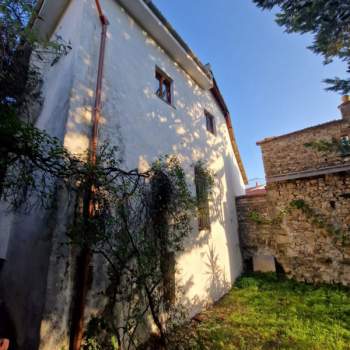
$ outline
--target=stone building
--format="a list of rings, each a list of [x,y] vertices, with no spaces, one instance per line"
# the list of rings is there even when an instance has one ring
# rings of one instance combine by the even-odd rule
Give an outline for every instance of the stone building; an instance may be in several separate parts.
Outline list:
[[[268,257],[274,257],[289,276],[305,281],[350,284],[350,104],[350,99],[345,97],[340,107],[342,119],[336,120],[280,136],[265,139],[257,143],[261,147],[266,175],[266,193],[261,192],[255,195],[237,197],[241,243],[244,258],[248,263],[252,257],[256,269],[275,269]]]
[[[194,162],[203,160],[215,174],[215,182],[210,207],[210,225],[199,231],[197,221],[193,220],[193,233],[183,254],[177,257],[178,271],[175,282],[186,287],[185,292],[190,314],[194,314],[206,305],[218,299],[228,290],[242,269],[235,202],[234,198],[243,194],[246,177],[235,140],[229,112],[209,67],[202,64],[162,15],[149,0],[41,0],[39,4],[39,15],[33,26],[41,36],[48,39],[58,37],[71,44],[72,50],[54,65],[43,68],[43,107],[34,124],[62,140],[65,147],[74,154],[83,154],[89,148],[94,114],[101,113],[100,140],[108,140],[122,150],[126,168],[146,169],[153,160],[164,154],[174,154],[178,156],[194,192]],[[55,213],[36,209],[29,215],[2,211],[0,223],[0,258],[5,261],[0,274],[0,296],[8,305],[16,326],[19,350],[68,349],[76,261],[74,252],[64,244],[67,226],[71,220],[72,202],[59,195],[57,199],[59,209]],[[92,287],[89,292],[86,319],[96,312],[101,304],[98,274],[93,274]],[[216,271],[221,275],[211,276],[211,271]],[[216,263],[215,269],[209,267],[210,263]]]

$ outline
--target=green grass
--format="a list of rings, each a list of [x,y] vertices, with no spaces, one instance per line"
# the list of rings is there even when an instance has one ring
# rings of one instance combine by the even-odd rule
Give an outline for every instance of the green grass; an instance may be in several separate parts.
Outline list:
[[[201,315],[204,320],[191,330],[192,345],[187,348],[196,349],[254,350],[259,349],[265,350],[282,349],[323,350],[333,349],[340,350],[350,349],[350,290],[335,286],[315,286],[284,279],[280,279],[274,274],[256,274],[240,278],[236,283],[232,291],[212,308]]]

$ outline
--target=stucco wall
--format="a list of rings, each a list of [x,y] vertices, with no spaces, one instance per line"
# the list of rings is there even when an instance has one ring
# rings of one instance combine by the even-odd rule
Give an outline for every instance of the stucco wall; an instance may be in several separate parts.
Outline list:
[[[189,238],[185,254],[178,258],[178,284],[186,287],[186,300],[193,313],[205,304],[217,299],[228,289],[241,270],[241,260],[237,230],[234,197],[243,193],[243,181],[232,150],[223,114],[209,91],[204,91],[195,84],[191,78],[168,57],[163,51],[125,12],[114,0],[102,1],[103,10],[108,16],[109,21],[103,90],[102,125],[100,129],[101,140],[106,140],[120,148],[127,168],[139,167],[145,169],[154,160],[162,154],[177,154],[188,174],[188,181],[194,192],[193,173],[193,164],[198,160],[205,160],[216,175],[216,183],[211,204],[212,231],[198,233],[196,221],[192,222],[194,226],[193,236]],[[84,11],[84,27],[79,50],[72,93],[74,101],[71,105],[65,138],[65,145],[74,152],[81,152],[85,144],[87,148],[87,127],[91,119],[91,109],[95,76],[93,71],[97,66],[98,39],[100,32],[100,28],[94,5],[86,4]],[[155,95],[156,86],[155,71],[157,65],[173,79],[174,106],[170,106]],[[204,108],[216,117],[217,136],[213,136],[206,131]],[[213,269],[219,273],[215,276],[211,276],[207,265],[215,261],[218,265]]]
[[[204,91],[196,85],[184,71],[175,64],[163,51],[115,2],[110,0],[101,2],[109,21],[105,77],[103,94],[104,98],[102,114],[105,121],[101,129],[101,136],[118,145],[122,144],[125,160],[128,167],[145,167],[162,154],[177,154],[188,174],[188,181],[194,190],[193,163],[198,160],[204,160],[216,175],[214,193],[211,203],[211,232],[198,232],[195,221],[193,235],[188,241],[186,253],[178,259],[179,270],[178,283],[186,286],[188,302],[190,307],[215,300],[223,294],[241,271],[241,264],[234,197],[243,193],[243,182],[231,147],[224,116],[209,91]],[[173,92],[174,106],[169,106],[155,95],[156,85],[155,66],[159,67],[173,79]],[[205,108],[216,117],[217,136],[207,133],[204,112]],[[207,266],[217,261],[216,271],[221,271],[219,276],[211,276]],[[199,308],[193,308],[192,312],[196,312]],[[214,254],[218,259],[213,259]]]
[[[58,195],[57,201],[59,217],[55,211],[49,212],[42,209],[36,209],[29,213],[19,211],[8,215],[4,220],[4,212],[1,213],[1,231],[5,225],[6,233],[2,230],[0,246],[8,248],[3,250],[3,257],[7,259],[0,274],[0,297],[5,301],[9,308],[16,327],[19,350],[37,350],[39,345],[41,322],[47,299],[47,278],[50,267],[50,258],[53,240],[58,245],[63,243],[64,228],[69,212],[65,210],[67,199],[61,202]],[[36,121],[36,126],[63,140],[66,133],[66,126],[68,115],[75,98],[72,94],[72,88],[75,76],[75,65],[80,44],[82,12],[83,7],[78,6],[81,1],[72,1],[71,9],[62,20],[61,25],[57,32],[67,41],[71,41],[73,49],[67,56],[61,58],[57,64],[51,67],[49,63],[43,66],[43,104],[41,112]],[[60,301],[61,308],[69,308],[64,297]],[[67,279],[62,268],[62,279]],[[53,346],[49,349],[55,349],[60,347]],[[59,260],[56,255],[55,265]],[[64,318],[60,319],[64,322]]]
[[[193,222],[194,230],[186,245],[186,252],[178,257],[177,285],[185,288],[184,302],[193,314],[228,290],[235,278],[240,274],[242,267],[234,197],[243,194],[243,180],[232,150],[223,114],[210,93],[199,88],[183,70],[179,68],[147,34],[112,0],[103,0],[102,6],[109,19],[108,34],[103,91],[102,125],[100,131],[100,138],[120,147],[127,167],[145,168],[160,155],[169,154],[178,155],[188,175],[188,181],[194,192],[193,163],[203,159],[215,173],[215,186],[210,206],[211,232],[198,232],[196,219]],[[75,263],[75,252],[64,245],[66,228],[70,219],[72,199],[63,194],[57,196],[58,211],[49,213],[39,210],[28,215],[16,213],[10,220],[8,234],[10,238],[6,263],[1,275],[1,294],[10,307],[17,328],[20,350],[36,350],[41,337],[40,350],[60,349],[68,346],[69,337],[68,330]],[[87,150],[91,126],[91,115],[97,71],[100,33],[101,29],[94,2],[86,0],[72,0],[55,31],[74,48],[53,67],[46,67],[43,73],[44,83],[43,90],[44,104],[40,115],[36,122],[37,126],[62,139],[66,147],[73,153],[82,154]],[[174,106],[169,106],[155,95],[155,68],[156,64],[174,80]],[[98,310],[98,305],[104,301],[96,295],[104,288],[103,282],[95,278],[90,292],[87,317]],[[204,108],[216,117],[217,136],[213,136],[206,131]]]

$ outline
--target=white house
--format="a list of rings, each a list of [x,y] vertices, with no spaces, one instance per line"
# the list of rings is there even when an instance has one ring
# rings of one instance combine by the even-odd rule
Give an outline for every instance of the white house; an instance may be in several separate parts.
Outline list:
[[[97,90],[101,91],[101,102],[97,101],[97,106],[100,110],[99,140],[106,139],[121,147],[127,167],[145,169],[154,159],[165,154],[177,154],[189,176],[189,181],[193,181],[193,162],[203,160],[215,174],[214,192],[210,204],[210,228],[206,226],[202,230],[194,221],[193,236],[183,255],[178,258],[177,283],[186,286],[186,295],[191,314],[195,314],[207,304],[219,299],[230,287],[242,270],[235,204],[235,197],[244,194],[245,174],[233,133],[229,112],[210,69],[202,64],[161,14],[149,0],[42,0],[39,7],[39,17],[33,25],[43,37],[50,38],[58,35],[72,44],[72,50],[55,65],[45,70],[43,87],[44,103],[36,122],[37,126],[62,139],[65,146],[73,153],[82,153],[89,147]],[[29,215],[7,215],[1,221],[0,252],[6,261],[1,272],[1,294],[11,310],[17,329],[19,346],[21,350],[43,349],[48,350],[68,348],[70,312],[74,279],[74,254],[63,245],[65,228],[71,211],[69,200],[60,198],[60,210],[53,215],[37,211]],[[90,295],[89,313],[94,312],[99,304],[94,287],[99,282],[94,280]],[[214,262],[217,276],[213,276],[210,266]],[[100,42],[104,40],[103,28],[106,30],[105,46]]]

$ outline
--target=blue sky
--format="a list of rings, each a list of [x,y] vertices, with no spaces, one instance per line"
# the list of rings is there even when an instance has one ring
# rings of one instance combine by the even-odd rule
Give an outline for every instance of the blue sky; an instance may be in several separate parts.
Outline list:
[[[230,110],[238,144],[249,179],[264,178],[264,173],[260,150],[255,142],[266,137],[279,135],[341,117],[337,107],[340,103],[340,95],[325,91],[322,79],[345,75],[345,66],[339,62],[326,66],[322,65],[322,57],[317,56],[306,48],[311,42],[311,36],[284,33],[282,28],[275,23],[273,13],[263,12],[254,5],[251,0],[152,0],[204,64],[210,62],[216,78]]]

